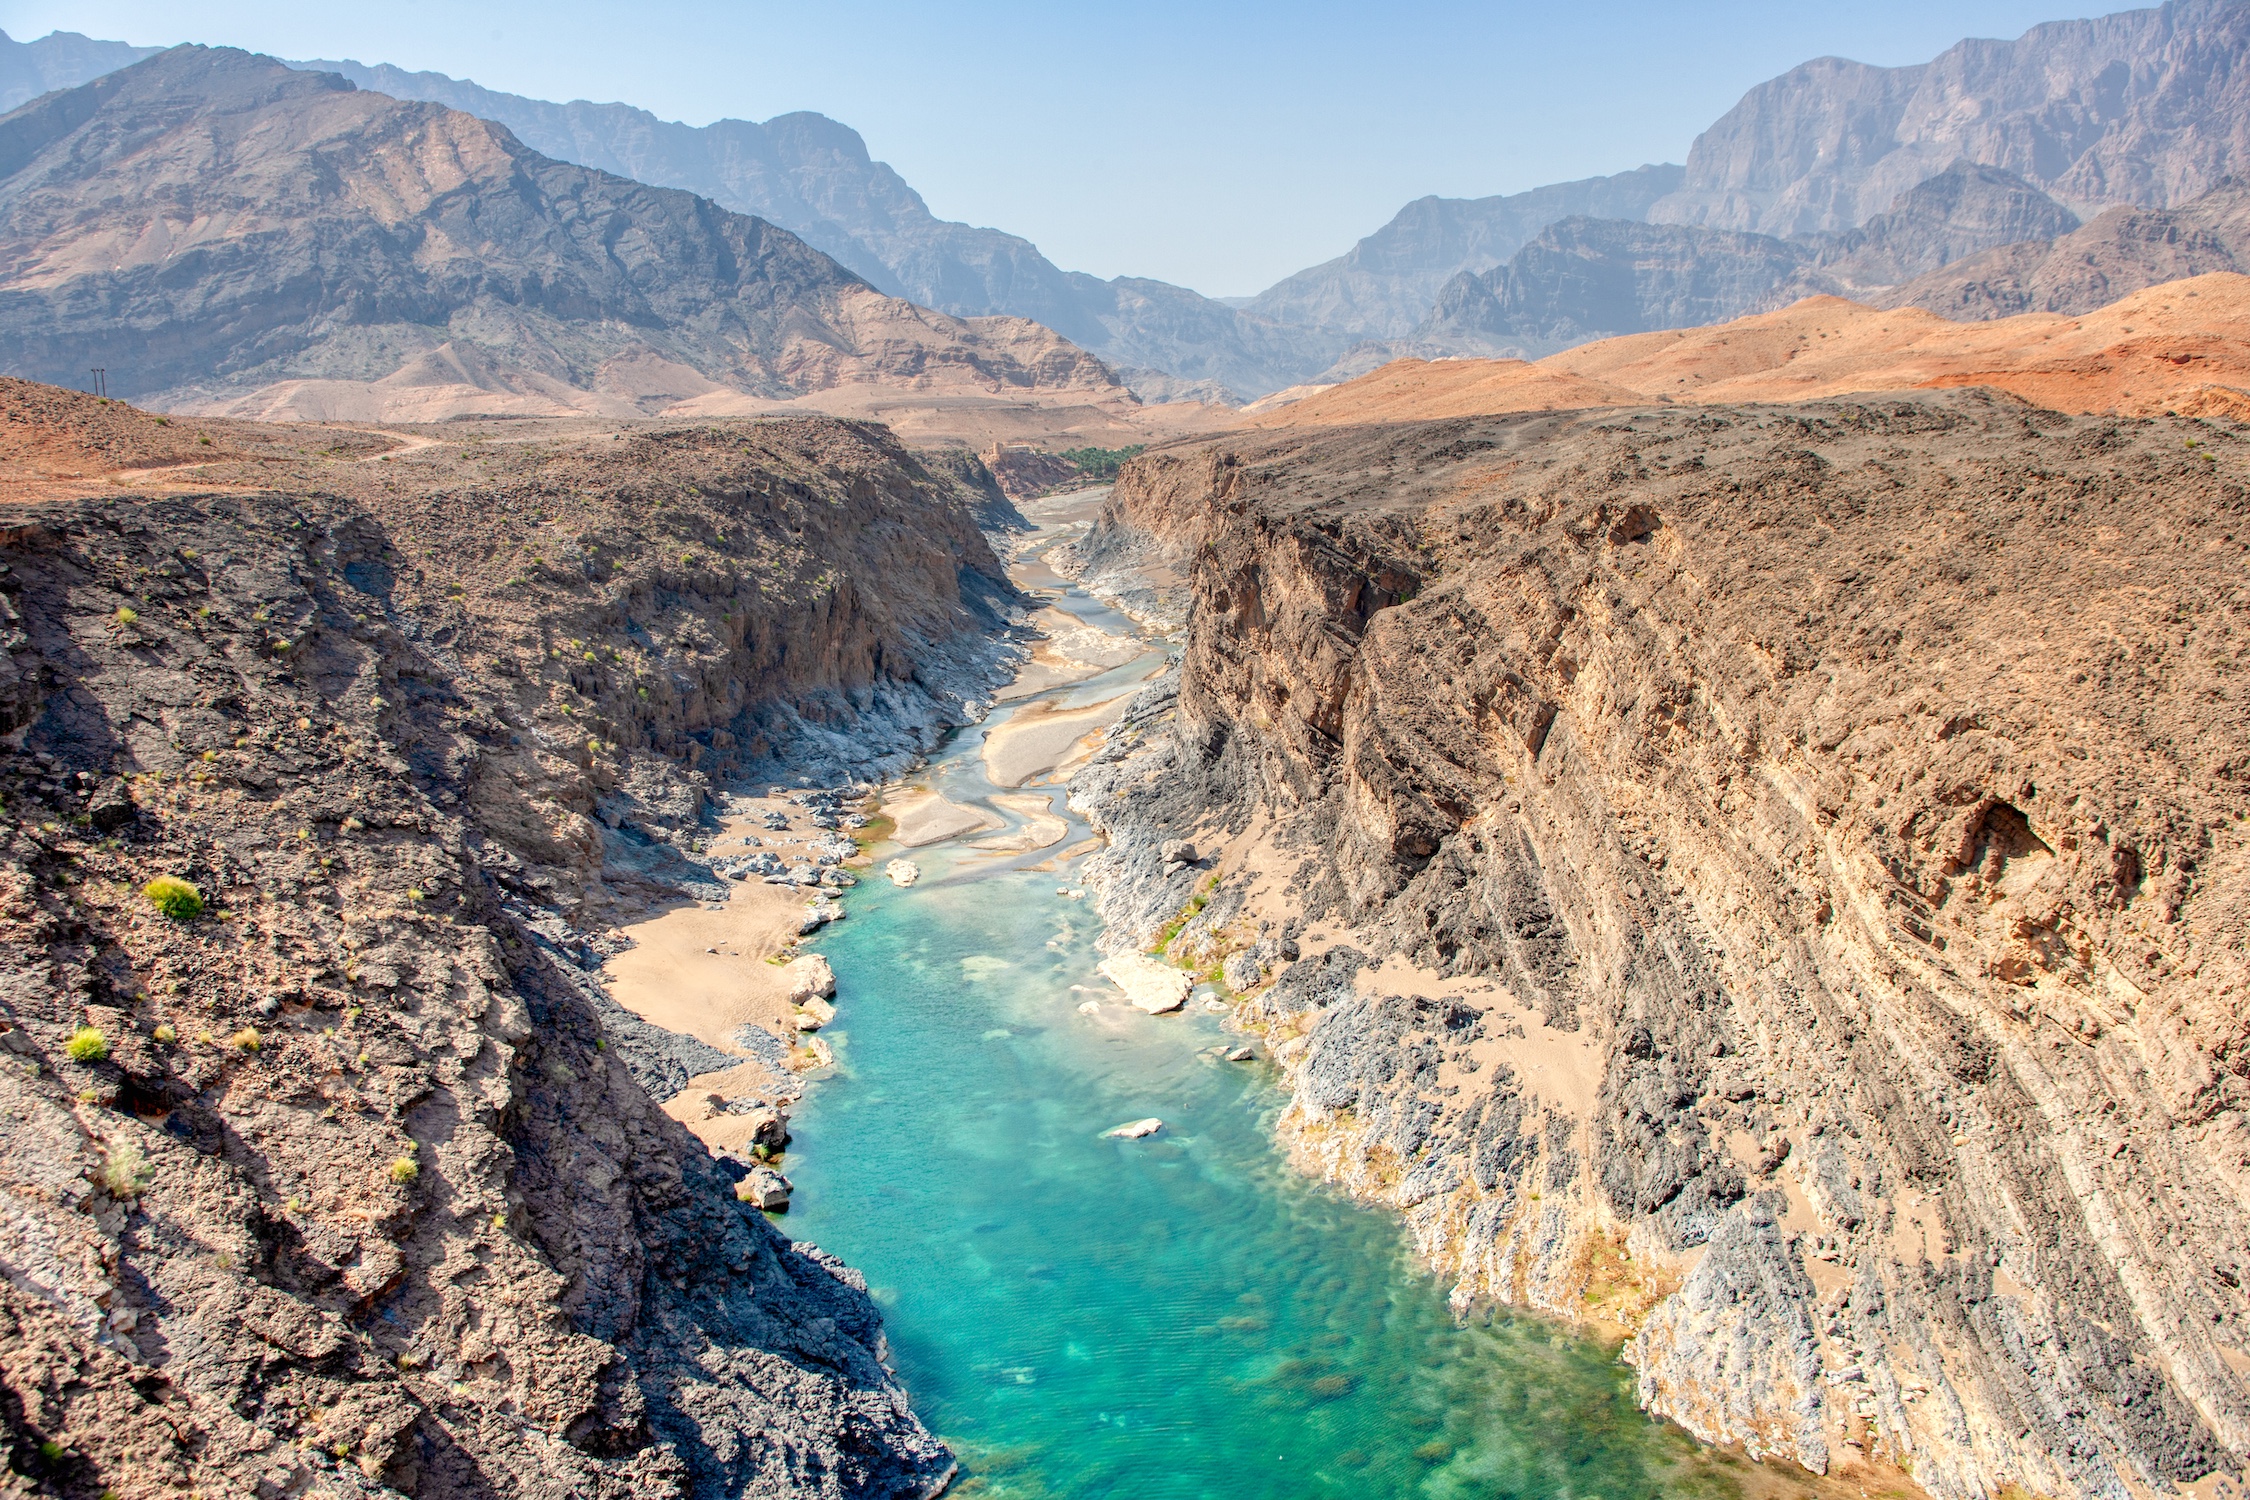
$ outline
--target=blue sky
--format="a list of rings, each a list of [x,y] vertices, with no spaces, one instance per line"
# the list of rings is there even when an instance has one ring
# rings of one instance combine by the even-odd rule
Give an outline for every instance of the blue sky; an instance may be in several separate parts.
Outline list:
[[[1695,134],[1754,84],[1808,58],[1830,53],[1886,65],[1922,61],[1965,36],[2014,36],[2039,21],[2127,7],[2057,0],[1901,0],[1847,5],[1808,0],[1535,3],[1241,4],[1156,0],[1134,6],[862,0],[615,5],[576,0],[387,0],[343,6],[292,0],[0,0],[0,28],[22,41],[56,28],[144,44],[223,43],[293,57],[346,57],[444,72],[533,97],[620,99],[690,123],[811,108],[851,124],[944,215],[1026,235],[1065,268],[1160,277],[1215,295],[1244,294],[1343,250],[1417,195],[1480,196],[1683,157]]]

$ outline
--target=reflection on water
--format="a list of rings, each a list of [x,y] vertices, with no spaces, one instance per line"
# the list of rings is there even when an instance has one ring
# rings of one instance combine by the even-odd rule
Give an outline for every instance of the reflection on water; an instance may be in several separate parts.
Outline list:
[[[1002,1498],[1291,1500],[1311,1496],[1539,1497],[1543,1500],[1725,1494],[1734,1487],[1686,1438],[1635,1409],[1629,1373],[1608,1351],[1537,1319],[1500,1314],[1456,1327],[1439,1285],[1413,1263],[1392,1218],[1348,1203],[1289,1172],[1268,1132],[1281,1101],[1265,1068],[1220,1060],[1225,1035],[1207,1012],[1152,1018],[1116,1005],[1095,973],[1094,916],[1056,890],[1069,876],[1023,868],[1039,859],[943,847],[916,852],[925,874],[912,890],[869,881],[820,944],[839,974],[838,1071],[807,1097],[787,1164],[799,1192],[785,1227],[861,1268],[885,1310],[893,1358],[923,1414],[963,1458],[961,1493]],[[972,729],[932,768],[931,781],[958,798],[987,796]],[[1141,1142],[1104,1138],[1111,1126],[1153,1114],[1165,1129]],[[1126,683],[1148,674],[1147,661],[1104,676]],[[1092,1017],[1077,1010],[1090,991],[1105,1003]]]

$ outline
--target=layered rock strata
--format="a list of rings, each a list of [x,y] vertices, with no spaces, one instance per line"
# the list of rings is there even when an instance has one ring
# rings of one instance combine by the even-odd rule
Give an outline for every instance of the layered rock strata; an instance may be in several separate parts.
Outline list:
[[[519,446],[320,456],[349,433],[269,432],[268,483],[50,500],[16,508],[0,538],[0,1139],[0,1393],[14,1470],[47,1494],[934,1495],[953,1468],[886,1367],[879,1317],[857,1275],[736,1200],[744,1166],[709,1156],[637,1083],[708,1068],[605,1001],[595,980],[604,915],[648,893],[606,856],[621,839],[692,857],[710,774],[782,750],[785,736],[864,726],[903,755],[964,711],[958,690],[987,652],[998,566],[953,493],[877,432],[805,421]]]
[[[1304,1165],[1398,1209],[1464,1304],[1492,1297],[1622,1326],[1645,1404],[1699,1433],[1830,1472],[1895,1461],[1935,1495],[2126,1496],[2241,1470],[2250,1442],[2244,1243],[2250,1243],[2250,1058],[2243,943],[2250,934],[2250,739],[2242,676],[2250,626],[2250,435],[2228,424],[2068,417],[1969,392],[1810,406],[1495,418],[1211,441],[1147,454],[1124,473],[1085,553],[1164,550],[1187,575],[1194,602],[1181,667],[1124,718],[1073,794],[1113,841],[1087,872],[1119,946],[1150,944],[1243,990],[1239,1018],[1266,1033],[1294,1094],[1282,1127]],[[1188,837],[1203,863],[1166,861],[1163,842]]]

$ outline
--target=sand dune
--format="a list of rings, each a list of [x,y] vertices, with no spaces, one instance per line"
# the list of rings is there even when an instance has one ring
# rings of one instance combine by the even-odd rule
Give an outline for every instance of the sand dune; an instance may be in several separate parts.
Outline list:
[[[2141,415],[2165,411],[2250,419],[2250,276],[2216,273],[2152,287],[2085,315],[2034,314],[1976,323],[1954,323],[1918,309],[1879,310],[1836,297],[1811,297],[1778,311],[1723,324],[1604,340],[1540,360],[1403,360],[1253,420],[1251,427],[1340,425],[1526,411],[1669,403],[1790,402],[1869,392],[1984,385],[2057,410]]]

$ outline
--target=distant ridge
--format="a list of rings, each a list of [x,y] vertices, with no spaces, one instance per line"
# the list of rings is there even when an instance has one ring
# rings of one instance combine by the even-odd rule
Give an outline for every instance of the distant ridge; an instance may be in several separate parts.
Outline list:
[[[462,391],[482,410],[630,415],[726,398],[784,398],[856,384],[934,392],[1069,392],[1100,399],[1124,394],[1100,362],[1042,326],[1020,319],[960,320],[889,297],[784,229],[693,196],[540,156],[497,125],[432,103],[404,102],[238,50],[178,47],[0,118],[0,368],[38,380],[73,382],[88,366],[106,366],[114,393],[179,408],[262,416],[435,417]]]

